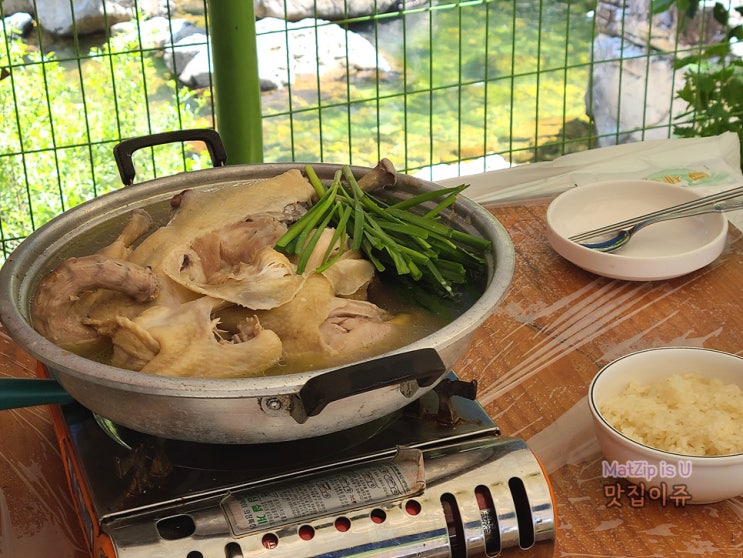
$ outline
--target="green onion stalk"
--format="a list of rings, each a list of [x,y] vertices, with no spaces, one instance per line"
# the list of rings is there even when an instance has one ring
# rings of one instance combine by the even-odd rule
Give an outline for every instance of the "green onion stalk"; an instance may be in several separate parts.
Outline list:
[[[490,241],[453,228],[441,222],[441,214],[454,203],[467,184],[426,192],[395,203],[389,203],[361,189],[348,165],[336,172],[330,186],[324,185],[311,166],[307,165],[304,170],[317,195],[317,202],[276,242],[276,249],[297,258],[297,274],[305,273],[307,264],[323,230],[329,226],[335,229],[329,246],[325,252],[321,263],[314,271],[319,273],[328,268],[348,249],[361,251],[380,273],[393,273],[407,286],[419,285],[436,295],[452,298],[457,296],[458,286],[466,284],[469,276],[481,274],[486,262],[481,254],[491,246]],[[425,212],[420,206],[434,202],[435,206]]]

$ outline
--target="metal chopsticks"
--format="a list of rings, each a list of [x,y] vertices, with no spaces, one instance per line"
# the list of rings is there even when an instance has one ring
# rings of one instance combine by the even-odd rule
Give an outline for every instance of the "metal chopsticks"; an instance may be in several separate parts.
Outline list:
[[[614,233],[618,230],[629,228],[638,223],[647,219],[668,215],[677,212],[700,208],[709,205],[713,205],[719,202],[743,195],[743,186],[739,186],[722,192],[673,206],[629,219],[606,226],[581,233],[569,237],[569,241],[580,242],[604,234]]]

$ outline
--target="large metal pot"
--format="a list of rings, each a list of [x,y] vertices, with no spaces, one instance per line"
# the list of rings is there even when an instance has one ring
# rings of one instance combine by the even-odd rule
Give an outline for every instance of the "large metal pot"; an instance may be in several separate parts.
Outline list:
[[[403,348],[353,366],[286,375],[236,379],[209,379],[162,377],[103,365],[59,348],[36,332],[30,322],[30,307],[38,281],[64,258],[91,253],[114,237],[133,208],[143,208],[164,218],[170,197],[186,189],[215,189],[248,179],[268,178],[304,164],[259,164],[232,166],[189,172],[143,182],[102,196],[71,209],[31,234],[11,255],[0,270],[0,319],[11,337],[30,354],[43,363],[58,382],[76,400],[94,412],[131,429],[168,438],[213,443],[263,443],[298,439],[323,435],[377,420],[397,411],[432,388],[462,356],[475,329],[490,315],[509,287],[514,267],[514,252],[509,236],[499,222],[483,207],[461,196],[454,206],[455,226],[490,240],[493,248],[487,255],[488,275],[486,288],[478,300],[456,320],[432,334]],[[418,193],[438,188],[435,184],[400,174],[396,191]],[[339,165],[312,164],[321,179],[331,180]],[[357,177],[366,174],[370,169],[352,168]]]

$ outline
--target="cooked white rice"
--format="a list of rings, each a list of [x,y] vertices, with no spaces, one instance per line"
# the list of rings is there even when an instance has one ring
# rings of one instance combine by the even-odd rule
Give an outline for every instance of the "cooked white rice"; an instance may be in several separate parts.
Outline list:
[[[665,379],[649,384],[632,381],[620,395],[609,399],[600,406],[600,412],[611,425],[628,437],[654,448],[687,455],[724,455],[743,452],[743,390],[736,384],[725,384],[719,380],[689,373],[673,375]]]

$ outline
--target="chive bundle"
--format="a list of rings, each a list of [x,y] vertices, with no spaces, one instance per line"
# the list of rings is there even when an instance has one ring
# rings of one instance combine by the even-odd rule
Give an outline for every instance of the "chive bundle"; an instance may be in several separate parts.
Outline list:
[[[317,202],[276,242],[276,249],[288,254],[297,256],[297,273],[304,273],[309,259],[325,227],[334,227],[335,231],[321,264],[315,271],[319,273],[331,266],[347,248],[361,251],[372,263],[379,272],[393,271],[401,278],[408,278],[452,299],[455,295],[454,285],[467,283],[468,272],[479,272],[486,261],[477,253],[489,248],[490,241],[450,227],[439,220],[441,213],[455,202],[458,195],[467,185],[431,191],[390,204],[362,190],[348,165],[337,171],[330,186],[325,186],[310,165],[306,165],[305,171],[318,197]],[[424,213],[412,211],[423,203],[437,201],[436,206]]]

